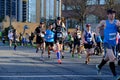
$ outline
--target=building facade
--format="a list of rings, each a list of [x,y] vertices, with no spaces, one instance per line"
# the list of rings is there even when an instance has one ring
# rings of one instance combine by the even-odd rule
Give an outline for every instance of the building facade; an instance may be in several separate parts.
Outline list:
[[[0,0],[0,18],[6,18],[4,17],[9,16],[11,20],[12,19],[13,19],[17,21],[24,22],[26,21],[31,22],[40,22],[41,19],[47,19],[45,20],[54,19],[58,16],[61,16],[61,0]]]
[[[54,19],[58,16],[61,16],[61,0],[29,0],[28,5],[29,3],[29,10],[28,8],[29,12],[28,11],[29,15],[29,18],[28,18],[30,22],[40,22],[41,19],[47,19],[45,20]]]
[[[0,0],[0,8],[1,6],[0,11],[0,16],[1,18],[5,18],[7,16],[11,17],[9,18],[11,19],[15,19],[17,21],[26,21],[27,20],[26,16],[27,18],[27,7],[28,9],[27,4],[27,0]]]

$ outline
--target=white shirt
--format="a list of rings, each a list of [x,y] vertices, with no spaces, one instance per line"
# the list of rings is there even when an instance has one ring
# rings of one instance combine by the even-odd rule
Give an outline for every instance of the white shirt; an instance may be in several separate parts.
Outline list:
[[[11,31],[8,35],[9,40],[13,40],[13,33]]]

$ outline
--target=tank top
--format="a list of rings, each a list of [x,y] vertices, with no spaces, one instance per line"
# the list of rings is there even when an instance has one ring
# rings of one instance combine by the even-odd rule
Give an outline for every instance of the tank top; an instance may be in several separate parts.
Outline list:
[[[63,29],[60,23],[60,25],[57,25],[57,23],[55,23],[56,27],[55,28],[55,37],[58,38],[63,38],[63,36],[62,29]]]
[[[117,45],[116,44],[116,40],[117,32],[117,27],[115,23],[116,23],[116,21],[115,19],[113,23],[108,22],[110,21],[108,20],[106,20],[106,26],[104,30],[104,43],[107,43],[113,46]]]
[[[85,42],[86,40],[88,44],[93,44],[92,37],[92,32],[91,31],[89,32],[85,30],[85,37],[84,35],[85,39]]]
[[[74,41],[79,42],[81,39],[81,32],[79,30],[75,32]]]

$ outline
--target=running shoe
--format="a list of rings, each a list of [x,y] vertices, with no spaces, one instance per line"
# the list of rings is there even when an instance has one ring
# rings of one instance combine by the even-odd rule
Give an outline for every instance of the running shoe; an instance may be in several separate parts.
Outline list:
[[[17,46],[15,44],[14,49],[15,51]]]
[[[61,64],[61,60],[59,58],[58,63],[59,64]]]
[[[96,64],[97,74],[101,74],[101,71],[99,67],[98,68],[98,64],[97,66]]]
[[[38,53],[38,51],[40,50],[36,49],[36,53]]]
[[[50,59],[50,55],[48,55],[49,60]]]
[[[40,61],[44,61],[44,58],[42,57],[40,57]]]
[[[79,60],[81,57],[81,55],[79,53],[78,56]]]
[[[72,54],[72,58],[74,58],[74,54]]]
[[[64,59],[64,56],[62,54],[62,59]]]
[[[88,61],[85,61],[85,64],[88,64]]]
[[[120,76],[113,76],[114,80],[120,80]]]

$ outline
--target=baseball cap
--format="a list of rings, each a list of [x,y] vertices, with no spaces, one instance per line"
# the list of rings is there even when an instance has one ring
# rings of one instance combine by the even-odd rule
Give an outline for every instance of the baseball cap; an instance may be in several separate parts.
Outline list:
[[[92,25],[90,24],[86,24],[86,27],[90,27]]]
[[[44,22],[42,21],[40,21],[40,24],[44,24]]]
[[[57,17],[57,20],[61,20],[61,17]]]

